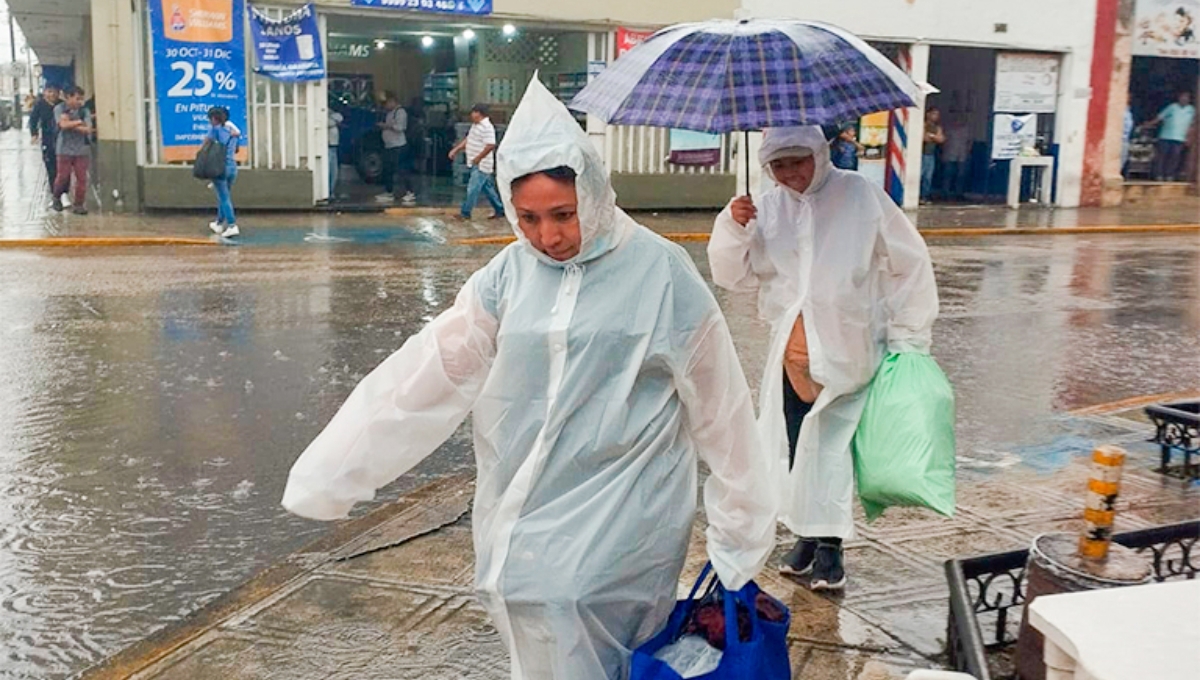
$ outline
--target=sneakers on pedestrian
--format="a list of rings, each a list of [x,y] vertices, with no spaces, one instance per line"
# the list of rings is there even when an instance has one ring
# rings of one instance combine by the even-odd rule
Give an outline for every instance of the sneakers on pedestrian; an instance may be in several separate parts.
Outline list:
[[[410,191],[405,194],[402,198],[401,201],[403,205],[408,207],[415,206],[417,202],[416,194]]]
[[[779,569],[780,573],[793,576],[803,576],[812,572],[818,543],[815,539],[800,538],[795,545],[782,559]]]
[[[815,559],[812,570],[810,589],[814,591],[838,591],[843,590],[847,582],[847,578],[843,563],[843,552],[841,544],[822,542],[817,543]]]
[[[86,207],[80,206],[75,206],[72,210],[73,214],[81,216],[87,215],[88,211]]]
[[[212,232],[218,236],[222,235],[225,228],[223,224],[217,221],[209,222],[209,227]]]
[[[494,213],[487,219],[492,220],[500,220],[505,219],[505,215],[500,213]]]
[[[64,209],[64,205],[59,197],[54,197],[52,204],[52,208],[57,212],[62,212]]]
[[[395,201],[395,197],[389,193],[383,193],[375,196],[375,201],[379,203],[392,203]]]
[[[234,224],[225,229],[221,234],[222,238],[231,238],[236,237],[240,235],[240,230],[238,226]]]

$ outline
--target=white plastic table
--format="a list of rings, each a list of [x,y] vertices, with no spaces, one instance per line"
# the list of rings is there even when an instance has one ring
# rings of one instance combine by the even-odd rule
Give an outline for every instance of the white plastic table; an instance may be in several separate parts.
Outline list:
[[[1049,204],[1051,198],[1053,183],[1053,172],[1054,156],[1019,156],[1010,160],[1010,167],[1007,198],[1007,203],[1010,208],[1018,208],[1020,204],[1020,193],[1024,168],[1042,167],[1041,188],[1040,196],[1043,203]]]
[[[1200,579],[1042,596],[1029,606],[1029,623],[1045,636],[1046,680],[1196,680],[1200,675],[1200,583]]]

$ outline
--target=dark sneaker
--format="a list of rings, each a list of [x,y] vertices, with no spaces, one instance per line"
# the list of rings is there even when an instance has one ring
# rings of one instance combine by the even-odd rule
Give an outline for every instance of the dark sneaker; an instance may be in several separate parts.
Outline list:
[[[64,205],[59,197],[55,197],[53,200],[52,207],[56,212],[62,212],[64,209]]]
[[[847,582],[847,578],[843,563],[843,551],[841,545],[823,542],[817,544],[810,587],[814,591],[838,591],[843,590]]]
[[[803,576],[812,572],[818,544],[815,539],[800,538],[791,550],[783,557],[779,570],[781,574],[796,576]]]
[[[83,216],[88,214],[88,210],[84,207],[78,206],[72,209],[73,214]]]

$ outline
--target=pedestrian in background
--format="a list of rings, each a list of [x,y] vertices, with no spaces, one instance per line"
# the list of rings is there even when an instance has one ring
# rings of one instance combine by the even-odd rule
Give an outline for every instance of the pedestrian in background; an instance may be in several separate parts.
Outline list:
[[[855,127],[851,124],[843,127],[831,145],[831,153],[833,165],[840,169],[851,171],[858,171],[859,155],[864,148],[857,140]]]
[[[942,168],[942,187],[946,196],[957,199],[963,197],[966,192],[967,177],[969,170],[972,141],[969,127],[959,118],[946,127],[944,131],[945,142],[942,148],[941,164]]]
[[[328,113],[327,127],[328,131],[329,198],[330,202],[335,200],[337,183],[340,169],[339,149],[340,145],[340,129],[345,119],[342,114],[331,108]]]
[[[483,104],[476,104],[470,113],[472,124],[467,136],[452,148],[448,155],[451,160],[465,150],[470,173],[466,197],[460,209],[460,217],[465,220],[469,220],[481,194],[486,196],[494,211],[490,219],[499,219],[505,217],[504,206],[500,199],[495,181],[495,158],[494,154],[497,144],[495,128],[490,120],[488,107]]]
[[[1179,173],[1184,155],[1184,148],[1188,140],[1195,118],[1196,112],[1191,100],[1191,93],[1185,91],[1179,93],[1176,101],[1168,105],[1153,119],[1145,123],[1142,127],[1149,128],[1160,126],[1155,153],[1153,176],[1156,181],[1175,181],[1180,177]]]
[[[64,208],[61,197],[71,189],[71,181],[74,176],[73,213],[79,215],[86,215],[86,197],[90,159],[90,140],[94,130],[90,111],[84,107],[84,89],[74,86],[65,89],[65,99],[55,107],[54,118],[57,127],[56,152],[57,175],[54,187],[54,209],[61,212]]]
[[[212,231],[224,238],[232,238],[240,235],[232,199],[231,190],[236,180],[238,171],[236,159],[240,136],[240,131],[236,132],[237,128],[229,122],[229,111],[223,107],[214,107],[208,111],[208,117],[211,127],[206,139],[223,146],[225,154],[225,176],[211,180],[217,199],[218,216],[216,220],[209,225]]]
[[[921,176],[920,201],[924,203],[930,200],[932,192],[934,175],[937,167],[939,148],[946,140],[941,123],[941,111],[936,108],[929,108],[925,115],[925,122]]]
[[[60,89],[55,85],[50,84],[45,87],[42,97],[35,102],[30,114],[29,127],[33,141],[40,141],[44,166],[47,174],[47,184],[52,195],[57,181],[57,128],[55,110],[60,102]]]
[[[412,189],[411,177],[412,157],[407,137],[408,119],[406,110],[399,105],[396,95],[388,93],[385,100],[385,120],[378,125],[382,131],[382,139],[384,146],[384,158],[383,179],[385,192],[377,196],[376,200],[383,203],[395,202],[397,192],[402,190],[401,201],[404,206],[412,206],[416,204],[416,196]]]

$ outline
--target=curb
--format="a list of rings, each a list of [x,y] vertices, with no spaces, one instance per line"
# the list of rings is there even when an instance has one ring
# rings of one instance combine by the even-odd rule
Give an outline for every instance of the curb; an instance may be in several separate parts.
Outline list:
[[[918,229],[919,233],[927,239],[936,238],[968,238],[975,237],[1036,235],[1047,236],[1101,234],[1140,233],[1200,233],[1200,224],[1189,224],[1185,225],[1120,225],[1087,227],[993,228]],[[453,241],[453,245],[466,246],[495,245],[506,245],[516,241],[515,236],[508,235],[460,239]],[[662,233],[658,231],[660,236],[674,242],[707,242],[710,238],[710,233],[696,232]]]
[[[125,247],[148,246],[217,246],[221,244],[216,241],[207,239],[176,237],[117,237],[57,238],[53,237],[37,239],[0,239],[0,249],[63,247]]]

